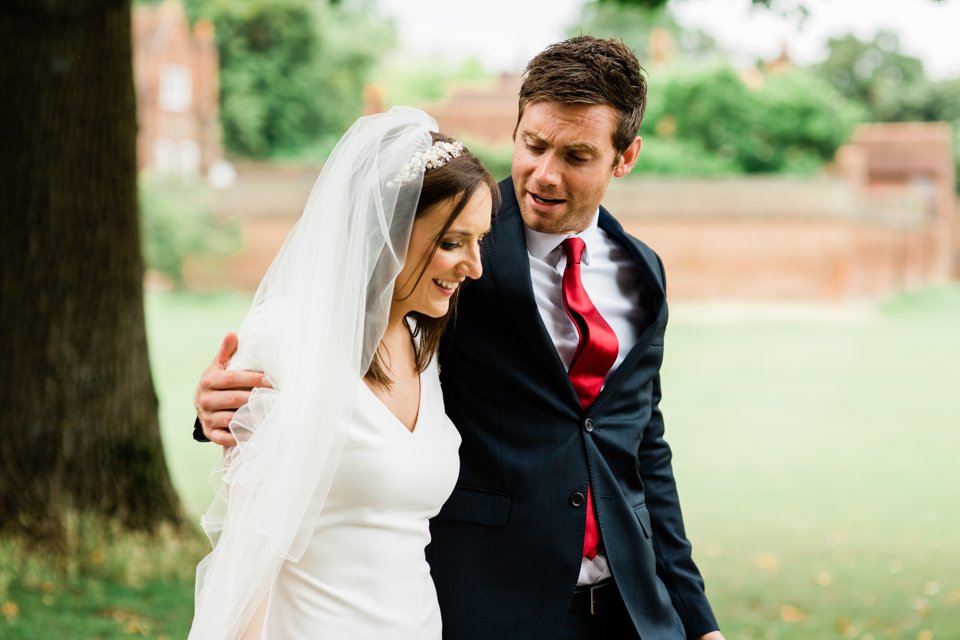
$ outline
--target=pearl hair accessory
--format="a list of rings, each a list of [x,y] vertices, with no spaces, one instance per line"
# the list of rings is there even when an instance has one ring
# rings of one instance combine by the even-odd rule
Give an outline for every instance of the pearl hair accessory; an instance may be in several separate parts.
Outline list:
[[[401,168],[395,180],[388,182],[387,186],[393,186],[411,181],[418,177],[427,170],[439,168],[451,160],[461,155],[464,149],[463,144],[459,142],[435,141],[427,152],[417,152],[406,165]]]

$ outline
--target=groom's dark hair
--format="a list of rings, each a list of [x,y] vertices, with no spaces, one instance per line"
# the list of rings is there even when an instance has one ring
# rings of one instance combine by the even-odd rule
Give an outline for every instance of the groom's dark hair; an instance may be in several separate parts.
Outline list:
[[[619,39],[601,39],[590,36],[579,36],[548,46],[528,63],[519,96],[518,126],[527,104],[550,102],[563,104],[608,105],[617,112],[617,125],[613,134],[613,143],[618,155],[624,152],[637,135],[645,111],[647,84],[643,69],[632,50]]]

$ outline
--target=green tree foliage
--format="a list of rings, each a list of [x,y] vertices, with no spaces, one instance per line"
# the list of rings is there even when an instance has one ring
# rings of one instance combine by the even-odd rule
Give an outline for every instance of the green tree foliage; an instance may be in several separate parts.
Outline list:
[[[816,72],[843,95],[862,104],[866,108],[868,119],[876,121],[940,121],[954,122],[960,119],[960,78],[932,81],[926,77],[921,61],[900,52],[898,36],[888,32],[881,32],[871,41],[862,41],[851,35],[829,40],[827,60],[815,67]]]
[[[187,4],[190,18],[206,17],[214,23],[220,60],[221,106],[220,117],[226,146],[231,152],[245,156],[262,157],[294,154],[326,138],[336,137],[361,113],[364,87],[368,74],[381,53],[394,42],[393,30],[387,23],[374,21],[359,7],[331,6],[309,0],[192,0]]]
[[[718,60],[722,55],[713,38],[701,30],[683,29],[672,14],[664,7],[650,7],[640,4],[609,2],[589,2],[584,7],[580,18],[568,31],[568,35],[587,34],[603,38],[619,38],[633,50],[645,65],[650,58],[651,37],[655,30],[663,30],[672,36],[676,48],[675,55],[685,60],[713,58]]]
[[[866,105],[872,117],[876,114],[879,103],[899,87],[908,86],[925,79],[921,60],[902,54],[899,50],[899,37],[892,32],[880,32],[870,42],[862,41],[852,35],[829,39],[828,46],[829,54],[825,61],[815,67],[817,73],[843,95]]]
[[[650,91],[652,98],[644,127],[653,137],[683,141],[691,154],[700,149],[720,162],[697,161],[700,165],[711,168],[710,172],[732,166],[744,172],[811,171],[832,157],[836,150],[847,138],[859,112],[851,106],[826,83],[809,72],[799,69],[765,77],[759,87],[749,88],[738,73],[727,65],[708,68],[676,68],[668,75],[654,79]],[[657,143],[651,140],[647,148]]]
[[[874,115],[878,121],[940,121],[960,123],[960,78],[951,78],[937,81],[922,79],[905,86],[888,85],[878,96],[874,109]]]
[[[773,163],[780,168],[800,167],[812,164],[816,166],[833,158],[837,149],[847,141],[855,123],[863,118],[863,111],[840,95],[828,84],[807,69],[794,69],[787,72],[767,76],[763,85],[757,91],[759,121],[773,145]]]
[[[724,55],[707,34],[682,29],[668,9],[654,2],[593,2],[585,5],[581,20],[570,33],[589,33],[596,36],[621,38],[647,66],[650,88],[646,119],[641,132],[646,139],[636,173],[684,173],[702,175],[747,172],[810,172],[821,166],[847,138],[858,112],[826,82],[803,70],[765,76],[756,71],[759,87],[749,88],[739,73],[724,62]],[[659,29],[672,36],[673,50],[669,60],[653,61],[651,47],[654,31]]]
[[[625,7],[648,9],[658,9],[666,6],[669,0],[595,0],[596,4],[605,5],[613,5]],[[787,4],[782,1],[778,3],[777,0],[751,0],[752,4],[769,8],[779,4]],[[790,3],[789,10],[796,10],[799,6],[799,10],[806,11],[805,6],[801,3]]]
[[[609,5],[647,9],[658,9],[666,5],[668,0],[596,0],[596,4],[601,5]]]
[[[391,104],[410,105],[440,100],[447,96],[450,87],[455,85],[488,86],[494,82],[495,78],[482,64],[478,59],[471,57],[454,64],[441,60],[431,60],[429,64],[404,62],[381,65],[372,73],[372,81],[383,90],[385,99]]]
[[[825,61],[815,67],[815,71],[843,95],[862,106],[865,120],[878,122],[939,121],[950,123],[955,134],[954,159],[957,169],[957,189],[960,193],[960,93],[960,77],[934,81],[927,78],[920,60],[900,53],[897,35],[882,31],[871,41],[862,41],[851,35],[830,40],[828,44],[829,54]]]
[[[644,136],[643,149],[630,176],[639,177],[650,175],[685,175],[708,176],[733,175],[742,173],[741,168],[732,160],[707,151],[699,141],[660,136]]]

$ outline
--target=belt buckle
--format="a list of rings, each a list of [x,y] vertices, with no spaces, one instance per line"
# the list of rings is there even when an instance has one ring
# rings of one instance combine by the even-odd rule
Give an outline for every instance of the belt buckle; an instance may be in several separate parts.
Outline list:
[[[591,585],[589,589],[590,616],[597,615],[599,612],[599,605],[595,597],[595,593],[599,593],[602,586],[598,584],[596,585]]]

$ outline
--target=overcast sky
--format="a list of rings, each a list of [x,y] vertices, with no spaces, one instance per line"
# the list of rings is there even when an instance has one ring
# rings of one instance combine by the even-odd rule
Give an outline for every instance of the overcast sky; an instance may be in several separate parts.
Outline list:
[[[852,32],[862,39],[871,39],[880,28],[900,34],[901,50],[922,60],[928,75],[935,78],[960,77],[960,0],[801,0],[809,7],[811,15],[801,31],[795,23],[769,11],[753,9],[749,0],[670,0],[670,4],[682,25],[700,28],[714,36],[720,45],[734,54],[736,63],[749,65],[756,57],[773,58],[785,43],[794,61],[803,64],[819,61],[826,55],[825,43],[828,37]],[[492,70],[520,71],[527,60],[546,45],[561,39],[580,13],[585,0],[484,0],[480,2],[459,2],[455,0],[377,0],[382,12],[396,18],[402,46],[414,54],[441,55],[452,60],[474,55]]]

